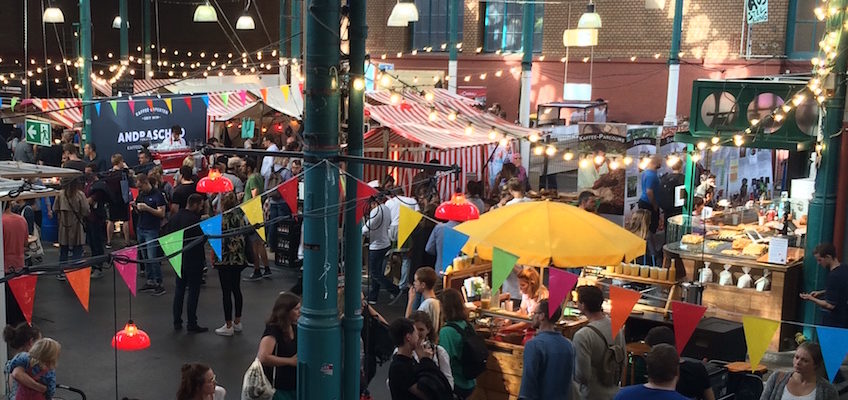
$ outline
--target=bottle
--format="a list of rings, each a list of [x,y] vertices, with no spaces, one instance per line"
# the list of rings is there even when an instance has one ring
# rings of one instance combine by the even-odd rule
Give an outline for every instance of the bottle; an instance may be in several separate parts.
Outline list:
[[[668,271],[668,281],[672,282],[676,282],[676,266],[675,268],[676,261],[672,259],[671,265]]]

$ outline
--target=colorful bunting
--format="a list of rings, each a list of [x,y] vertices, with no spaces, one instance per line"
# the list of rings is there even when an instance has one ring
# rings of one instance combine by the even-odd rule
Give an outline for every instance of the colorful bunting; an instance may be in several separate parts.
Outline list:
[[[200,227],[204,234],[208,236],[222,236],[222,215],[220,215],[206,219],[200,223]],[[207,240],[220,261],[222,258],[222,238],[213,238],[211,237]]]
[[[19,100],[19,97],[12,97],[11,100],[11,108],[13,111],[15,107]]]
[[[268,89],[266,88],[261,88],[260,91],[261,96],[263,100],[263,102],[267,103],[267,99]]]
[[[85,310],[89,312],[90,284],[91,267],[87,267],[73,271],[69,271],[65,273],[67,280],[71,286]]]
[[[277,190],[288,206],[292,214],[297,214],[298,208],[298,178],[294,177],[285,182],[278,186]]]
[[[285,101],[288,101],[290,96],[290,87],[287,85],[281,85],[280,88],[283,95]]]
[[[135,102],[132,100],[128,100],[128,102],[127,103],[130,109],[133,114],[135,113]]]
[[[135,262],[137,259],[137,246],[134,246],[113,252],[113,256],[122,256],[127,258],[130,260],[126,262],[116,258],[114,262],[116,268],[127,285],[134,297],[137,293],[137,282],[136,278],[137,270],[137,265]]]
[[[423,217],[423,215],[403,205],[400,207],[397,243],[397,248],[400,249]]]
[[[848,329],[818,326],[817,331],[819,342],[824,360],[825,367],[830,381],[833,382],[848,352]]]
[[[753,373],[766,351],[772,339],[780,324],[779,322],[752,316],[743,316],[742,319],[744,333],[748,350],[749,360]]]
[[[492,293],[498,292],[505,280],[513,270],[519,257],[495,247],[493,248],[492,269]],[[461,240],[461,243],[455,242],[459,244],[459,248],[452,253],[443,252],[442,259],[442,265],[447,260],[449,263],[459,251],[468,239],[468,237],[452,228],[446,228],[444,239],[444,243],[448,243],[448,233],[452,231],[464,236],[466,240]]]
[[[568,295],[573,289],[577,283],[579,276],[575,274],[554,268],[549,268],[549,302],[548,313],[550,318],[559,306],[564,302]]]
[[[673,301],[671,305],[676,346],[679,354],[682,354],[683,350],[694,332],[707,309],[707,307],[699,305],[677,301]]]
[[[34,300],[37,277],[36,275],[23,275],[10,279],[7,283],[27,322],[31,325],[34,305]]]
[[[221,92],[223,93],[220,93],[220,98],[222,101],[224,107],[227,107],[228,105],[229,97],[229,93],[225,92]]]
[[[611,333],[614,338],[618,333],[622,328],[631,312],[641,296],[640,292],[611,285],[609,292],[611,307],[610,315],[611,321]]]
[[[442,246],[441,262],[440,271],[445,271],[446,267],[451,264],[453,260],[460,252],[462,248],[469,239],[469,236],[454,229],[446,226],[444,230]]]
[[[202,95],[201,98],[202,102],[203,101],[207,108],[208,108],[209,104],[209,96],[207,95]]]
[[[187,106],[190,112],[192,112],[192,98],[188,96],[184,97],[183,98],[183,99]]]
[[[365,207],[368,205],[369,199],[377,194],[376,190],[365,183],[361,181],[357,181],[356,207],[355,212],[356,220],[361,221],[365,213]]]
[[[241,205],[242,210],[248,219],[249,223],[253,225],[260,224],[264,224],[264,219],[262,205],[261,196],[258,196]],[[257,229],[257,232],[264,242],[266,239],[264,226]]]
[[[181,277],[182,252],[184,235],[184,230],[180,230],[159,238],[160,244],[164,252],[169,258],[170,262],[178,277]]]
[[[94,102],[94,106],[96,111],[97,116],[100,116],[101,108],[101,103],[99,102],[95,103]]]
[[[246,104],[246,96],[247,94],[245,90],[240,90],[238,93],[242,106]]]
[[[167,107],[170,113],[171,111],[172,113],[172,99],[170,98],[165,98],[164,100]]]
[[[151,113],[154,107],[152,99],[148,99],[147,98],[146,103],[151,111]]]
[[[48,101],[46,100],[41,100],[41,105],[42,111],[47,111],[48,109]]]
[[[109,103],[112,109],[114,114],[117,115],[117,101],[113,100],[112,99]]]

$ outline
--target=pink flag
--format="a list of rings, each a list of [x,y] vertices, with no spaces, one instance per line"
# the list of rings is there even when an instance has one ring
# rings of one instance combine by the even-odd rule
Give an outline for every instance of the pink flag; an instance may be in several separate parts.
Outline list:
[[[125,257],[129,259],[127,262],[118,258],[114,259],[115,267],[119,272],[122,278],[127,285],[133,295],[135,296],[137,292],[137,282],[136,278],[137,270],[137,265],[135,262],[137,259],[137,246],[132,247],[113,252],[116,257]]]
[[[550,318],[559,306],[563,303],[578,281],[578,275],[554,268],[549,269],[550,274],[549,283],[549,301],[548,312]]]
[[[238,93],[242,105],[245,105],[246,101],[246,94],[247,94],[245,90],[240,90]]]

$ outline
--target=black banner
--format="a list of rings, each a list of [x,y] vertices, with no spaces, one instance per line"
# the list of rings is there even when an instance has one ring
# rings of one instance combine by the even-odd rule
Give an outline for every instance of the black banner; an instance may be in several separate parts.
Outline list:
[[[133,97],[134,113],[125,98],[118,99],[114,111],[108,100],[100,104],[100,113],[92,112],[92,138],[86,138],[96,144],[98,156],[110,157],[117,153],[122,154],[127,164],[132,167],[138,163],[137,153],[143,144],[157,145],[170,136],[172,125],[180,125],[183,129],[183,137],[188,146],[206,143],[206,133],[207,107],[201,97],[191,97],[191,108],[180,95],[162,95],[162,98],[154,96]],[[171,109],[170,111],[164,99],[171,99]],[[152,109],[147,102],[152,101]]]

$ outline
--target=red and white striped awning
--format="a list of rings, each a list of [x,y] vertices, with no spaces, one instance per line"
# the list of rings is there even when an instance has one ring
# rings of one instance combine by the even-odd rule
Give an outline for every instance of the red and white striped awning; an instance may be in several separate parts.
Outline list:
[[[95,90],[104,96],[108,97],[112,95],[112,85],[106,81],[99,81],[92,78],[91,80],[92,86]]]
[[[433,98],[432,102],[427,101],[422,92],[411,90],[404,90],[401,94],[403,100],[412,103],[416,103],[424,105],[428,105],[432,103],[448,103],[459,102],[471,106],[479,104],[476,100],[451,93],[445,89],[436,88],[425,91],[433,94]],[[369,104],[380,105],[390,105],[392,92],[387,90],[379,90],[377,91],[369,91],[365,93],[367,99]]]
[[[165,87],[178,81],[177,79],[137,79],[133,81],[133,92],[137,95],[147,95],[159,93],[170,93]]]
[[[260,101],[258,97],[249,92],[245,92],[244,101],[239,93],[227,92],[214,92],[208,94],[209,103],[207,109],[207,114],[214,121],[225,121],[233,118],[254,106]],[[228,95],[226,105],[224,101],[224,94]]]
[[[82,123],[82,113],[81,100],[74,98],[46,99],[33,98],[32,103],[35,107],[44,112],[43,116],[52,119],[57,123],[68,128],[73,128],[75,124]]]

